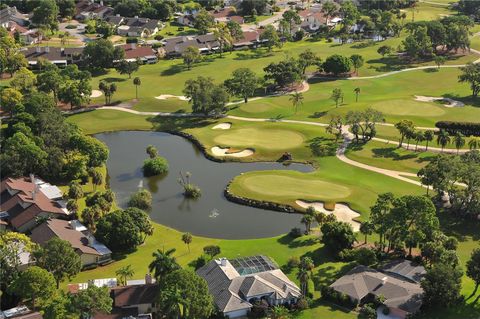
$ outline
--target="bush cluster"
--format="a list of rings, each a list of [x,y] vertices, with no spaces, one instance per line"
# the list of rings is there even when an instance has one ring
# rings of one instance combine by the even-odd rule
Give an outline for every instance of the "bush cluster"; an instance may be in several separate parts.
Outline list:
[[[335,291],[334,289],[328,286],[322,286],[321,291],[321,296],[326,300],[334,303],[340,305],[347,307],[354,307],[355,303],[352,301],[348,295]]]
[[[480,123],[468,122],[445,121],[441,121],[434,123],[437,128],[446,130],[450,135],[454,135],[459,132],[465,136],[480,136]]]
[[[154,158],[145,159],[143,166],[143,170],[144,176],[148,177],[162,174],[167,173],[169,168],[167,160],[162,157],[158,156]]]

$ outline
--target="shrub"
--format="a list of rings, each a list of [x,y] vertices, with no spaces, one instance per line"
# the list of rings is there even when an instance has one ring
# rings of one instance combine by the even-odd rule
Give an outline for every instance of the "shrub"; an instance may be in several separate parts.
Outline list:
[[[151,209],[152,205],[152,197],[151,193],[147,190],[145,189],[141,189],[135,193],[131,195],[131,196],[128,203],[128,207],[134,207],[147,211]]]
[[[193,184],[186,184],[184,187],[184,196],[188,198],[197,198],[201,196],[201,191],[199,187]]]
[[[298,256],[292,256],[288,259],[287,263],[287,267],[290,269],[291,269],[298,267],[300,264],[300,260]]]
[[[306,298],[303,298],[299,299],[296,305],[296,308],[301,311],[307,309],[309,305],[309,303],[307,299]]]
[[[384,307],[382,310],[382,313],[386,316],[388,316],[390,313],[390,309],[388,307]]]
[[[67,29],[75,29],[78,27],[75,25],[70,24],[65,27]]]
[[[296,227],[290,230],[289,235],[294,238],[297,238],[302,236],[302,230],[300,228]]]
[[[305,34],[305,32],[301,29],[297,31],[294,36],[295,41],[300,41],[304,38]]]
[[[219,246],[215,245],[208,245],[203,248],[204,253],[212,257],[213,257],[221,253],[221,248]]]
[[[194,262],[195,270],[197,270],[207,264],[210,259],[209,257],[203,254],[202,253]]]
[[[158,35],[155,35],[154,39],[159,41],[164,39],[165,38],[161,35],[157,34]]]
[[[376,311],[370,304],[366,304],[361,308],[360,313],[364,318],[369,319],[376,319],[377,317]]]
[[[348,262],[354,260],[356,255],[355,250],[351,249],[343,249],[339,254],[339,256],[340,260]]]
[[[435,123],[435,125],[437,128],[446,130],[450,135],[454,135],[458,132],[459,132],[466,136],[480,136],[480,123],[468,122],[443,121],[440,121]]]
[[[147,159],[144,161],[143,168],[143,173],[146,177],[158,175],[162,174],[167,173],[169,168],[167,160],[164,158],[159,156],[152,159]]]
[[[128,37],[126,40],[126,42],[127,44],[132,43],[138,43],[138,39],[133,37]]]
[[[360,248],[355,251],[355,256],[354,258],[357,263],[362,265],[369,266],[377,263],[377,258],[375,253],[373,250],[363,247],[364,248]]]

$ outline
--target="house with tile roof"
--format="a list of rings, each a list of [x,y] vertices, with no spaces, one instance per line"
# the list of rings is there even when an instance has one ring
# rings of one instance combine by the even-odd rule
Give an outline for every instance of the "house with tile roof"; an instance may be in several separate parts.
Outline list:
[[[244,24],[244,18],[241,16],[237,14],[237,10],[233,7],[223,7],[225,8],[214,9],[216,10],[209,11],[209,14],[213,16],[215,22],[219,23],[221,22],[226,23],[229,21],[234,21],[240,24]]]
[[[13,22],[21,26],[27,26],[30,22],[28,18],[28,15],[20,13],[17,9],[16,7],[8,7],[7,5],[7,7],[1,10],[0,11],[0,26],[6,28],[8,27],[11,22]]]
[[[386,272],[379,271],[365,266],[359,265],[330,285],[335,291],[347,295],[355,303],[362,303],[367,302],[375,297],[383,296],[385,298],[384,305],[389,308],[391,315],[401,318],[405,318],[411,314],[418,312],[422,304],[423,290],[418,282],[414,282],[395,276],[390,275]]]
[[[124,59],[130,62],[133,62],[139,60],[145,64],[152,64],[158,62],[157,52],[149,46],[139,46],[135,43],[132,43],[119,46],[124,50]],[[118,60],[113,62],[119,62]]]
[[[204,35],[190,36],[183,36],[171,38],[166,39],[162,41],[163,47],[159,48],[159,52],[162,56],[171,57],[176,57],[181,56],[186,49],[191,46],[199,49],[200,53],[205,54],[209,54],[215,52],[219,49],[219,44],[215,37],[212,33]]]
[[[301,296],[301,292],[297,285],[290,280],[267,256],[252,256],[230,260],[224,258],[213,260],[201,268],[197,270],[197,274],[206,280],[215,304],[219,311],[228,318],[236,318],[246,316],[255,303],[264,300],[271,306],[280,305],[288,305],[295,304]]]
[[[36,226],[36,219],[40,217],[48,217],[68,219],[71,214],[66,207],[66,202],[62,200],[62,192],[55,186],[44,182],[43,180],[36,178],[33,175],[28,178],[24,177],[18,178],[6,178],[1,182],[0,191],[0,219],[8,223],[8,226],[14,230],[25,233]]]
[[[43,59],[47,60],[56,65],[60,67],[65,66],[69,64],[76,63],[80,62],[82,58],[83,47],[72,48],[50,47],[48,46],[46,47],[35,46],[26,48],[20,51],[26,58],[30,67],[34,69],[37,65],[39,60]]]
[[[86,227],[81,224],[78,220],[69,221],[57,219],[50,219],[33,229],[31,235],[32,242],[42,245],[53,238],[59,238],[69,242],[80,257],[82,262],[82,267],[89,267],[93,265],[102,265],[110,262],[112,252],[104,245],[96,240]]]
[[[136,16],[131,18],[129,17],[124,17],[117,15],[113,16],[106,17],[106,21],[111,24],[117,28],[117,34],[122,36],[139,37],[148,37],[153,35],[158,32],[161,26],[160,21],[156,19],[144,18]]]

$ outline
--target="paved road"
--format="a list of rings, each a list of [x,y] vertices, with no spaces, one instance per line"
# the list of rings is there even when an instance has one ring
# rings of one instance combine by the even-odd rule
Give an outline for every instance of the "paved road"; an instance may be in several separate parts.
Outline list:
[[[78,39],[83,43],[87,42],[88,36],[87,38],[84,34],[84,29],[86,25],[79,22],[75,20],[70,20],[72,21],[60,23],[59,26],[59,30],[62,32],[69,32],[71,36],[72,36]],[[65,28],[69,25],[75,25],[78,27],[74,29],[71,29]]]

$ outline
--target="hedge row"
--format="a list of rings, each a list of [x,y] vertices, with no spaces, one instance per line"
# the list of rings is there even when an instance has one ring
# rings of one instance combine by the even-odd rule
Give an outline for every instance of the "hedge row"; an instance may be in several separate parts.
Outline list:
[[[466,136],[480,136],[480,123],[468,122],[443,121],[438,121],[435,125],[437,128],[446,130],[450,135],[454,135],[458,132],[459,132]]]

